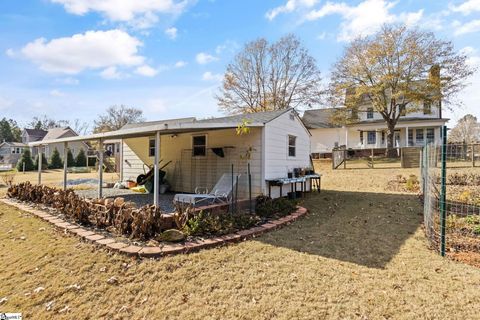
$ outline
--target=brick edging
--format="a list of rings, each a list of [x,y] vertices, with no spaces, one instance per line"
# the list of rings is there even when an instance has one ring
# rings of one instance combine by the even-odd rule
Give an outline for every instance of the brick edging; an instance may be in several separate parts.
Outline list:
[[[52,224],[56,227],[62,229],[71,234],[79,236],[81,238],[98,246],[130,256],[134,256],[146,258],[157,258],[161,256],[194,252],[203,249],[215,247],[229,243],[239,242],[243,240],[254,238],[262,234],[282,227],[295,221],[307,213],[307,209],[303,207],[298,206],[296,211],[288,215],[252,228],[239,231],[235,233],[225,235],[201,240],[189,241],[182,243],[174,243],[161,246],[143,246],[129,245],[123,242],[117,241],[104,235],[86,229],[79,225],[70,223],[66,221],[39,209],[34,208],[19,202],[13,201],[7,198],[0,198],[1,202],[31,214],[43,220]]]

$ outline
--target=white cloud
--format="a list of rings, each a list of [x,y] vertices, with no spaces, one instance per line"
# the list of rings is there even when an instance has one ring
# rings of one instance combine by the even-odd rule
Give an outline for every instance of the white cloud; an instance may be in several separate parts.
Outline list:
[[[207,64],[214,61],[218,60],[218,58],[206,53],[202,52],[201,52],[196,55],[196,59],[197,63],[202,64]]]
[[[97,12],[111,21],[120,22],[128,22],[139,28],[149,28],[158,21],[158,14],[165,14],[176,15],[181,14],[192,1],[188,0],[101,0],[51,0],[51,2],[63,5],[67,12],[77,15],[84,15],[90,12]]]
[[[54,81],[57,83],[68,85],[77,85],[79,84],[79,80],[75,78],[71,77],[67,77],[63,78],[59,78]]]
[[[148,77],[154,77],[158,72],[159,71],[147,65],[143,65],[136,68],[135,72],[140,75]]]
[[[215,74],[209,71],[206,71],[202,76],[202,80],[207,81],[221,81],[223,79],[223,75],[219,74]]]
[[[15,51],[12,49],[10,48],[6,50],[5,53],[7,56],[13,58],[15,55]]]
[[[44,38],[40,38],[29,43],[21,49],[22,54],[27,58],[40,66],[41,69],[48,72],[55,72],[69,74],[76,74],[87,69],[98,69],[116,66],[135,66],[140,65],[144,62],[144,57],[138,55],[138,49],[142,44],[138,39],[121,30],[116,29],[107,31],[88,31],[83,34],[76,34],[70,37],[59,38],[48,41]]]
[[[395,6],[397,2],[390,2],[383,0],[364,0],[356,6],[351,6],[343,2],[339,3],[327,2],[321,8],[311,11],[305,16],[306,20],[315,20],[323,18],[327,16],[336,14],[342,16],[342,22],[340,26],[340,32],[336,38],[340,41],[350,41],[359,36],[365,36],[370,35],[377,31],[383,23],[402,22],[410,25],[414,25],[423,17],[423,9],[416,12],[406,12],[398,14],[393,14],[389,11]]]
[[[181,68],[186,66],[187,64],[187,62],[180,60],[178,61],[174,64],[175,69],[176,68]]]
[[[165,33],[169,38],[173,40],[176,39],[177,35],[178,29],[174,27],[170,27],[172,28],[167,28],[165,31]]]
[[[276,7],[268,11],[265,15],[267,19],[271,21],[272,20],[276,18],[279,14],[285,13],[289,13],[297,10],[301,8],[309,8],[314,6],[318,1],[319,0],[288,0],[284,5]]]
[[[459,12],[465,15],[468,15],[476,11],[480,11],[480,0],[468,0],[457,6],[451,4],[450,9],[455,12]]]
[[[458,21],[455,21],[453,24],[455,31],[454,30],[455,35],[459,35],[476,32],[480,31],[480,19],[476,19],[462,24]]]
[[[228,40],[223,43],[219,45],[215,48],[215,52],[218,56],[219,55],[226,51],[231,53],[236,51],[240,46],[239,45],[236,41]]]
[[[61,91],[57,89],[54,89],[49,92],[50,95],[54,97],[64,97],[65,95],[66,94]]]
[[[117,69],[114,65],[103,70],[100,74],[104,79],[112,80],[113,79],[121,79],[123,76]]]

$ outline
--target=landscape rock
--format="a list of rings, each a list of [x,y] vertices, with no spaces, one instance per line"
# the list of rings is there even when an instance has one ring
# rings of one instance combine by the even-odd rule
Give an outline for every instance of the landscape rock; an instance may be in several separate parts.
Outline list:
[[[175,242],[179,242],[184,240],[186,238],[185,237],[184,233],[179,230],[175,229],[169,229],[160,234],[157,238],[158,241]]]

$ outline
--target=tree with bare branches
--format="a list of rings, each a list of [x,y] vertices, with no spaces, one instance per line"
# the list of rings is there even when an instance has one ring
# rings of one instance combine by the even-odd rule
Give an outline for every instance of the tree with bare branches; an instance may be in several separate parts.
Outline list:
[[[315,60],[301,43],[299,39],[293,35],[288,35],[271,44],[265,39],[261,38],[246,44],[242,50],[227,67],[220,92],[216,97],[222,111],[229,114],[236,114],[285,109],[291,107],[308,107],[319,102],[321,91],[321,76]]]
[[[117,106],[115,105],[108,108],[105,114],[99,115],[99,119],[94,122],[94,133],[102,132],[118,130],[128,123],[135,123],[139,122],[144,121],[143,115],[143,111],[139,109],[123,105]]]
[[[456,143],[464,143],[469,144],[476,143],[480,142],[480,124],[475,116],[470,114],[467,114],[459,120],[455,127],[451,130],[448,136],[449,142]]]
[[[457,93],[467,85],[466,80],[475,71],[466,64],[467,57],[463,54],[456,52],[451,42],[437,39],[433,33],[408,28],[401,25],[385,25],[374,36],[357,38],[346,47],[342,56],[333,66],[330,84],[331,102],[337,106],[345,106],[338,109],[334,117],[336,122],[350,123],[357,121],[358,112],[365,112],[364,107],[368,105],[381,115],[387,126],[387,154],[393,156],[394,152],[394,131],[400,117],[422,109],[425,102],[441,109],[445,102],[451,107],[459,104],[456,99]]]

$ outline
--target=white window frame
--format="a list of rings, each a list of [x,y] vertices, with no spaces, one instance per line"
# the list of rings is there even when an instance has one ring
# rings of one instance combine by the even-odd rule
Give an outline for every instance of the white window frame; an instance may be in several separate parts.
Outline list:
[[[297,154],[296,150],[297,144],[297,139],[298,137],[294,135],[288,134],[287,137],[287,157],[290,158],[296,158]],[[294,143],[292,146],[290,143],[290,139],[291,137],[294,138]],[[293,157],[291,154],[290,156],[290,148],[293,148],[294,153]]]
[[[376,143],[376,131],[367,131],[367,144],[370,145],[375,145]],[[371,144],[370,137],[373,132],[373,141]]]
[[[191,136],[191,142],[192,154],[192,158],[202,158],[207,156],[208,146],[208,135],[206,134],[195,134]],[[195,148],[194,143],[194,138],[197,137],[205,137],[205,141],[204,150],[205,150],[203,155],[194,155],[194,150]],[[196,147],[201,147],[200,145]]]
[[[415,144],[418,145],[423,145],[425,141],[425,133],[423,128],[421,129],[416,129],[415,132]],[[418,135],[421,131],[422,139],[420,139],[422,140],[418,139]]]
[[[372,107],[368,107],[370,108],[367,108],[367,119],[374,119],[374,109]]]
[[[149,140],[148,151],[149,153],[148,152],[149,157],[154,157],[155,155],[155,137],[150,137]],[[151,144],[153,140],[153,147]]]
[[[426,128],[425,138],[427,142],[427,143],[431,143],[435,142],[435,129],[433,128]],[[429,139],[429,134],[430,132],[433,136],[432,135]]]

